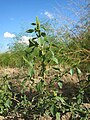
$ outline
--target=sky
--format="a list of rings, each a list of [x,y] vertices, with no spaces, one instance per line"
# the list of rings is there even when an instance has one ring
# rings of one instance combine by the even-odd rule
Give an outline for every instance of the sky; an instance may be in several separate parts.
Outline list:
[[[30,23],[34,22],[37,15],[41,20],[44,19],[50,19],[50,20],[56,17],[56,14],[58,14],[60,18],[61,15],[63,17],[59,19],[62,21],[65,20],[65,16],[71,17],[72,19],[77,20],[77,17],[73,15],[73,9],[71,13],[71,9],[74,8],[74,10],[77,10],[78,5],[83,3],[84,3],[83,0],[78,0],[80,1],[78,2],[77,0],[0,0],[0,52],[4,52],[4,51],[8,50],[9,44],[12,43],[17,34],[23,32],[29,28]],[[27,38],[24,34],[21,38],[23,41],[24,43],[27,39],[28,41],[28,36]],[[64,10],[67,8],[68,8],[68,10]],[[71,1],[73,1],[72,5],[71,2]],[[76,8],[75,6],[76,4]],[[80,2],[81,1],[81,3]]]

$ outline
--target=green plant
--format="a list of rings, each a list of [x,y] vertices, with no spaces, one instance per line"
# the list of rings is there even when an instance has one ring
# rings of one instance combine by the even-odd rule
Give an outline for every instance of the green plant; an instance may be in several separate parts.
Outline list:
[[[18,83],[20,84],[14,84],[11,80],[10,83],[7,75],[2,79],[0,87],[0,96],[1,94],[0,103],[0,114],[5,116],[9,114],[9,113],[13,113],[15,117],[16,115],[17,117],[17,113],[26,120],[30,119],[37,120],[42,116],[46,115],[52,117],[52,119],[59,120],[65,115],[69,112],[71,114],[70,118],[73,120],[77,119],[84,120],[88,120],[89,118],[89,109],[83,106],[85,97],[85,92],[89,86],[90,81],[88,76],[88,79],[84,85],[80,82],[81,76],[83,73],[83,71],[80,66],[83,58],[86,56],[82,57],[83,54],[88,56],[89,50],[87,51],[85,46],[85,49],[81,48],[81,44],[77,43],[74,40],[77,38],[68,38],[69,37],[70,37],[68,32],[64,37],[69,39],[70,40],[67,45],[64,41],[60,41],[51,36],[48,36],[46,30],[40,23],[40,22],[36,16],[36,22],[31,24],[35,27],[26,31],[27,33],[31,33],[35,36],[31,39],[29,39],[29,47],[26,47],[23,52],[23,50],[18,51],[18,49],[9,54],[13,56],[14,62],[10,62],[11,66],[15,63],[16,65],[20,66],[24,65],[28,66],[28,73],[26,77],[22,80],[18,77],[16,78]],[[63,78],[68,75],[70,76],[77,75],[79,81],[78,84],[74,84],[73,88],[77,91],[73,94],[71,89],[68,90],[67,87],[63,89],[64,85],[67,85],[63,79]],[[72,94],[65,96],[64,91],[66,88],[68,95],[71,91]],[[18,56],[20,59],[20,63],[16,62],[17,58]],[[69,82],[69,86],[72,86],[71,85],[68,79],[67,81]],[[51,67],[48,70],[47,67]],[[4,65],[7,64],[5,61]],[[88,102],[90,102],[89,99]],[[72,44],[75,43],[74,45]]]
[[[6,75],[2,78],[4,79],[0,79],[0,114],[6,116],[9,112],[12,106],[12,92],[9,90],[11,89],[9,83],[7,79],[7,75]]]
[[[37,37],[33,37],[33,38],[29,40],[29,47],[31,48],[31,52],[30,53],[32,56],[31,60],[32,59],[35,63],[36,61],[35,62],[36,57],[39,57],[41,64],[40,62],[41,69],[40,73],[42,77],[44,77],[45,69],[46,71],[45,66],[46,66],[45,62],[47,58],[47,54],[50,53],[51,53],[51,60],[55,62],[57,65],[58,63],[58,61],[54,54],[53,50],[52,49],[53,46],[57,47],[54,43],[50,42],[47,36],[46,35],[45,31],[44,29],[42,33],[41,29],[42,31],[40,24],[40,20],[39,22],[38,17],[36,17],[36,23],[32,23],[33,26],[34,24],[35,28],[34,29],[30,29],[25,32],[29,33],[33,33],[34,32],[36,36]]]

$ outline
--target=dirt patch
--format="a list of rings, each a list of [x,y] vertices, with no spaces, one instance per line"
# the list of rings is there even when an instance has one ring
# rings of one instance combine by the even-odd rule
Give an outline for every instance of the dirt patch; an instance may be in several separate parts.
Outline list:
[[[17,68],[10,68],[6,67],[8,68],[1,68],[0,71],[0,77],[7,75],[10,77],[14,77],[19,75],[23,75],[22,74],[24,75],[26,72],[26,70],[22,68],[21,69]]]

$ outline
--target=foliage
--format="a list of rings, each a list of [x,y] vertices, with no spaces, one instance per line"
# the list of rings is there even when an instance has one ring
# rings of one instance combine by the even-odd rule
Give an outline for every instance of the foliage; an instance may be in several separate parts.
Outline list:
[[[15,65],[20,67],[23,66],[28,66],[28,70],[29,72],[26,79],[23,79],[23,81],[19,83],[19,85],[12,84],[12,80],[9,83],[8,76],[3,77],[2,81],[0,83],[0,114],[6,116],[10,114],[8,113],[14,113],[15,116],[17,116],[17,112],[19,114],[26,120],[30,119],[35,120],[39,119],[40,117],[45,115],[48,116],[52,117],[52,119],[60,120],[64,114],[68,113],[69,111],[71,114],[70,119],[75,120],[73,119],[88,120],[89,118],[89,113],[90,113],[89,109],[83,106],[84,102],[85,101],[86,101],[90,102],[89,100],[85,100],[85,93],[88,89],[89,91],[90,83],[90,75],[83,85],[80,81],[80,76],[83,74],[83,68],[86,67],[86,69],[84,72],[89,72],[90,69],[87,68],[85,64],[86,64],[88,63],[90,57],[89,52],[90,52],[88,43],[89,41],[89,34],[87,30],[86,30],[85,34],[79,33],[77,37],[70,36],[69,32],[65,34],[64,39],[68,38],[68,42],[62,41],[62,38],[58,39],[57,38],[56,36],[47,35],[46,31],[40,23],[37,16],[36,18],[36,22],[31,24],[35,27],[26,31],[28,33],[34,33],[35,36],[31,39],[29,39],[29,47],[25,47],[24,51],[21,49],[23,48],[17,45],[19,48],[16,47],[14,52],[9,53],[1,54],[2,58],[0,62],[2,66],[6,65],[7,67],[9,65],[13,66]],[[63,91],[63,87],[64,83],[62,79],[62,77],[68,74],[72,76],[76,74],[79,80],[79,82],[76,86],[76,93],[74,93],[70,98],[64,95]],[[62,67],[60,66],[66,67],[63,72],[62,70],[61,72]],[[84,38],[82,39],[81,38],[82,34]],[[47,67],[51,66],[50,67],[47,71]],[[35,81],[37,78],[38,82]],[[83,40],[81,41],[83,42],[79,41],[79,40]],[[12,62],[12,58],[14,59]],[[29,83],[29,85],[25,84]],[[84,65],[83,60],[85,63]],[[46,77],[49,76],[48,78]],[[17,80],[19,79],[18,77]]]
[[[7,74],[6,77],[5,75],[1,81],[0,79],[0,114],[4,115],[5,117],[7,115],[10,110],[12,106],[12,99],[11,101],[12,97],[12,92],[10,91],[10,87],[9,83],[7,79]]]
[[[6,66],[11,67],[19,67],[23,66],[24,63],[23,58],[24,52],[22,51],[15,51],[17,52],[13,51],[15,52],[8,52],[0,54],[0,66],[3,67],[8,67]]]

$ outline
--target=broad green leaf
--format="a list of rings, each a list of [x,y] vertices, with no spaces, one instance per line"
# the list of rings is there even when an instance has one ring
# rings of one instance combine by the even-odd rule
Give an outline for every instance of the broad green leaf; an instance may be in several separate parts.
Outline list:
[[[56,120],[60,120],[60,113],[58,111],[56,114]]]
[[[36,25],[36,23],[31,23],[31,25]]]
[[[77,97],[77,103],[80,104],[82,103],[82,95],[79,94]]]
[[[28,73],[30,76],[31,78],[33,74],[34,76],[34,69],[32,68],[30,68]]]
[[[32,61],[29,61],[23,56],[24,61],[25,61],[32,69],[34,64],[32,59]]]
[[[31,66],[30,62],[23,56],[24,61],[29,65]]]
[[[52,54],[53,57],[54,55],[54,53],[52,49],[50,49],[50,51]]]
[[[12,102],[8,99],[4,105],[6,105],[4,106],[9,108],[10,106],[10,102]]]
[[[42,91],[43,85],[45,83],[41,80],[38,84],[37,82],[36,89],[39,93],[40,92]]]
[[[33,50],[34,57],[38,55],[39,54],[39,50],[38,47],[35,47],[34,52]]]
[[[58,82],[58,85],[61,90],[62,87],[62,82]]]
[[[29,47],[34,47],[32,46],[38,47],[38,45],[37,41],[31,40],[29,40]]]
[[[51,114],[54,116],[55,116],[56,112],[56,106],[53,104],[50,109]]]
[[[30,33],[34,32],[34,29],[30,29],[25,32]]]
[[[70,73],[73,77],[74,72],[74,69],[72,69],[74,68],[70,69]]]
[[[52,59],[57,65],[58,63],[58,59],[57,58],[53,56]]]
[[[38,43],[40,47],[42,46],[43,42],[44,41],[40,38],[38,38]]]
[[[46,35],[46,33],[45,32],[41,32],[41,36],[45,37]]]

